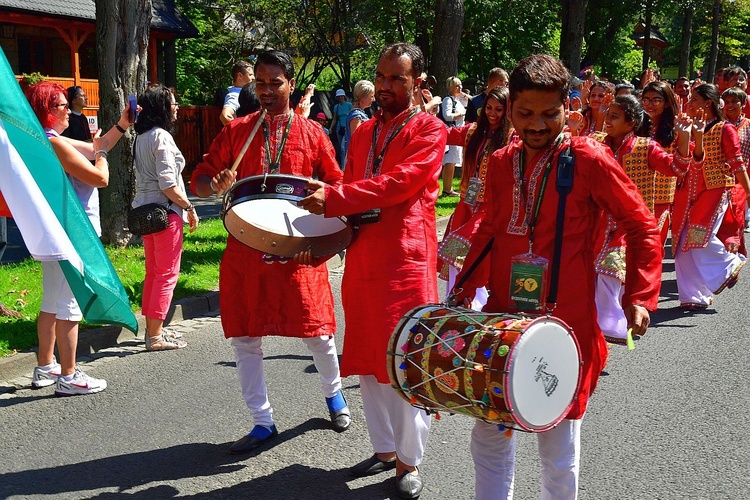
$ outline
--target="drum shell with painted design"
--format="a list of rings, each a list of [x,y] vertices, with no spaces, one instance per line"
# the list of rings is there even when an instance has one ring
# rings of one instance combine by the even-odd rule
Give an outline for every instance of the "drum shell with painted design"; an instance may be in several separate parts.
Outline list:
[[[413,309],[402,318],[389,341],[388,370],[392,386],[410,404],[428,411],[458,413],[525,431],[540,432],[554,427],[568,412],[580,382],[580,350],[570,328],[559,319],[547,316],[535,317],[494,313],[484,313],[436,304],[430,304]]]

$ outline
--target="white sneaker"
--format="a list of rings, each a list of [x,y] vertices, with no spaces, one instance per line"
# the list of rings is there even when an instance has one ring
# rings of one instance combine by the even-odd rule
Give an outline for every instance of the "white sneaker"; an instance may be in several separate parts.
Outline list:
[[[106,389],[108,383],[104,380],[91,377],[86,374],[77,366],[71,380],[66,381],[63,376],[59,376],[55,389],[56,396],[64,396],[81,395],[97,393]]]
[[[57,362],[54,356],[51,364],[46,366],[37,366],[34,368],[32,380],[32,386],[36,388],[46,387],[56,383],[61,373],[61,365]]]

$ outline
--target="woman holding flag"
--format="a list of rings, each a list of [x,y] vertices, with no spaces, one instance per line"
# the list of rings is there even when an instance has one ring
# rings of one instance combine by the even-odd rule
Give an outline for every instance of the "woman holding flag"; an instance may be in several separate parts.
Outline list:
[[[130,125],[129,106],[124,110],[117,124],[105,135],[101,137],[101,130],[97,131],[92,143],[73,140],[59,135],[68,127],[70,110],[65,88],[50,82],[41,82],[27,89],[26,95],[73,187],[96,233],[101,236],[98,188],[107,186],[109,179],[107,153]],[[57,262],[43,262],[43,299],[37,325],[37,331],[39,340],[38,365],[34,370],[32,381],[33,387],[43,387],[56,384],[55,395],[62,396],[96,393],[107,388],[106,381],[88,376],[76,366],[75,358],[78,339],[78,323],[84,317]],[[54,351],[55,342],[60,356],[60,363],[55,359]]]

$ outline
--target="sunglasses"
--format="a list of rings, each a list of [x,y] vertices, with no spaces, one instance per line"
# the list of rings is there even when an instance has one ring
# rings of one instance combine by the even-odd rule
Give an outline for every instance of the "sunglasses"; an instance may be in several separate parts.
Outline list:
[[[58,107],[62,107],[66,110],[70,109],[69,108],[69,103],[66,103],[62,104],[58,104],[51,106],[58,108]]]
[[[656,105],[660,104],[664,102],[664,98],[652,98],[654,99],[646,98],[642,98],[642,104],[647,105],[652,105],[650,104]]]

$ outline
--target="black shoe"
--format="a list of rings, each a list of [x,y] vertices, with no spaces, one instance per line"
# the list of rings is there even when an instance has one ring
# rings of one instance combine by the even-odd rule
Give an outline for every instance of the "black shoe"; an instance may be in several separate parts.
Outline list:
[[[350,413],[348,407],[345,407],[340,410],[336,411],[330,411],[330,417],[332,426],[335,431],[340,433],[346,431],[350,427],[351,421]]]
[[[229,450],[230,454],[245,454],[255,449],[264,443],[272,439],[278,435],[278,432],[275,426],[272,426],[270,435],[262,439],[252,434],[252,432],[232,444]]]
[[[350,475],[356,477],[364,477],[373,475],[393,469],[396,467],[396,460],[388,461],[383,461],[378,458],[376,453],[371,457],[350,468],[349,471]]]
[[[416,470],[414,475],[411,471],[405,471],[401,476],[397,478],[397,488],[400,498],[409,499],[418,498],[422,491],[423,487],[423,483],[418,470]]]

